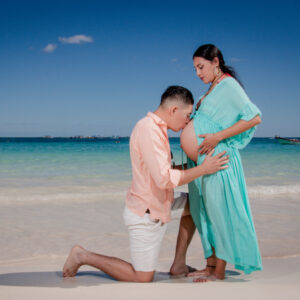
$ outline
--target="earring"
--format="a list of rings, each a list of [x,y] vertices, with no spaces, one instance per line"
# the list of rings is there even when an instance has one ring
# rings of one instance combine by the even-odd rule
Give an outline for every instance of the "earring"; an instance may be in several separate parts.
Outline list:
[[[220,73],[221,75],[221,70],[219,66],[215,66],[214,70],[214,74],[216,78],[219,77]]]

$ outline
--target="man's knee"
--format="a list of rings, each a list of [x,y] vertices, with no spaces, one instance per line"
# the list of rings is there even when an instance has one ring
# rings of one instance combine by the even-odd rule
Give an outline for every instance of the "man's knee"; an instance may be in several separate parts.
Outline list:
[[[135,281],[141,283],[145,283],[152,282],[154,277],[154,273],[156,272],[152,271],[154,272],[148,272],[136,271]]]

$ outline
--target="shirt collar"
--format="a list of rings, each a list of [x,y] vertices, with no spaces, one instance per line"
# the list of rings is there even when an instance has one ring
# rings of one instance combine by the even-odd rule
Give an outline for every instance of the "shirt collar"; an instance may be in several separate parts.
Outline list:
[[[156,123],[159,125],[163,125],[163,126],[167,127],[167,123],[158,116],[155,114],[151,112],[148,112],[147,116],[152,118],[155,122]]]
[[[155,114],[151,112],[148,112],[147,116],[154,120],[155,123],[160,127],[161,127],[161,128],[166,136],[167,136],[167,123],[158,116]]]

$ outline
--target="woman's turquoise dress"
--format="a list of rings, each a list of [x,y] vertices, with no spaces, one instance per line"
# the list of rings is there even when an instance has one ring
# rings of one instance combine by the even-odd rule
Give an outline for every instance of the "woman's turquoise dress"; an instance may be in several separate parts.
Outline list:
[[[228,168],[211,175],[206,175],[198,178],[189,184],[189,194],[191,214],[201,237],[205,258],[209,257],[213,254],[212,246],[217,257],[234,265],[236,269],[242,270],[247,274],[253,271],[262,269],[262,263],[251,213],[241,159],[239,151],[249,143],[256,128],[252,128],[245,132],[222,141],[216,146],[214,155],[226,150],[230,160]],[[251,102],[243,89],[233,77],[227,77],[220,82],[206,97],[199,108],[193,116],[195,133],[199,144],[204,140],[198,137],[199,134],[215,133],[231,126],[240,120],[250,120],[261,113],[257,107]],[[203,162],[205,155],[198,156],[198,165]],[[188,160],[189,167],[193,167],[195,162]]]

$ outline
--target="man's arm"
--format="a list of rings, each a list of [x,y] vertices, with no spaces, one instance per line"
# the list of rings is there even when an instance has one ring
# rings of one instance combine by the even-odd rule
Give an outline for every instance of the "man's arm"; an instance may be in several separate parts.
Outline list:
[[[169,154],[167,150],[164,138],[159,128],[149,128],[146,123],[142,125],[144,126],[140,128],[138,139],[138,143],[139,149],[141,153],[142,159],[146,167],[150,173],[156,185],[162,189],[166,189],[173,188],[178,185],[179,179],[180,181],[181,171],[172,169],[169,159]]]
[[[178,186],[186,184],[201,176],[214,173],[220,170],[228,168],[226,164],[230,161],[228,156],[224,156],[226,152],[227,151],[224,151],[220,153],[215,156],[212,156],[212,155],[214,151],[213,149],[206,157],[201,165],[195,167],[187,170],[181,171],[181,176],[179,181]]]
[[[226,152],[225,151],[215,156],[212,156],[214,150],[209,153],[201,165],[187,170],[173,170],[168,159],[168,154],[165,145],[161,138],[161,133],[157,130],[150,129],[146,126],[139,132],[139,147],[144,162],[157,186],[163,189],[167,189],[186,184],[203,175],[217,172],[219,170],[227,168],[227,166],[223,166],[229,161],[228,156],[222,157]]]

